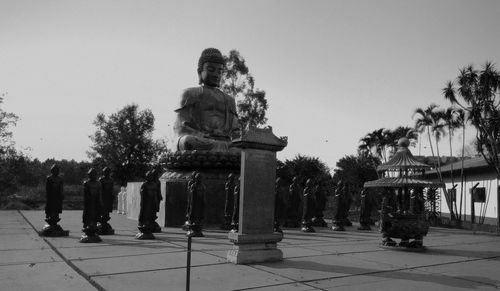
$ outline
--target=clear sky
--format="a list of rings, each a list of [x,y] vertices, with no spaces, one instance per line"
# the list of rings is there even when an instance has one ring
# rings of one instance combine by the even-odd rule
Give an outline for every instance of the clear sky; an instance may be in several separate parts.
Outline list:
[[[30,147],[31,157],[84,160],[91,143],[89,136],[95,129],[92,123],[99,111],[110,115],[133,101],[143,108],[151,108],[156,118],[155,138],[168,138],[172,136],[171,127],[180,92],[185,88],[197,85],[196,65],[203,48],[215,47],[226,53],[236,48],[245,58],[258,88],[266,90],[269,103],[268,121],[276,135],[289,137],[289,146],[277,156],[281,159],[292,159],[297,153],[318,157],[334,169],[337,159],[349,154],[355,154],[359,139],[367,133],[381,127],[394,128],[400,125],[413,126],[412,114],[416,107],[427,107],[432,102],[448,107],[441,94],[445,82],[456,77],[460,67],[470,64],[480,65],[489,60],[500,66],[500,1],[400,1],[322,1],[270,0],[254,1],[49,1],[0,0],[0,92],[8,92],[3,107],[7,111],[16,113],[21,119],[13,133],[18,148]]]

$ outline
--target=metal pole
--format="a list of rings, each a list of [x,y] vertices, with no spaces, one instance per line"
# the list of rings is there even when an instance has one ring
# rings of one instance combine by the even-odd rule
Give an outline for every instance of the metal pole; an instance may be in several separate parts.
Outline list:
[[[189,291],[190,289],[190,277],[191,259],[191,241],[192,239],[190,235],[188,235],[187,248],[187,260],[186,279],[186,291]]]

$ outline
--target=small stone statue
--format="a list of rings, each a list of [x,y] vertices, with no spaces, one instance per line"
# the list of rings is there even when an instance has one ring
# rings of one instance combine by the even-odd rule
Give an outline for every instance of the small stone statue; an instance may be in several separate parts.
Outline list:
[[[157,178],[157,176],[154,170],[151,170],[146,173],[146,182],[141,185],[140,192],[140,198],[141,196],[140,206],[139,221],[138,226],[139,232],[135,237],[142,240],[147,239],[155,239],[153,232],[161,232],[161,228],[159,226],[156,222],[157,216],[156,214],[159,210],[159,204],[162,199],[160,191],[160,184]]]
[[[240,178],[238,178],[237,180],[236,178],[233,194],[233,210],[231,226],[231,232],[238,232],[239,228],[239,208],[240,188]]]
[[[345,208],[347,207],[345,201],[345,195],[347,192],[346,186],[343,182],[342,180],[339,180],[336,187],[335,192],[335,197],[336,211],[334,217],[333,223],[332,230],[337,231],[345,231],[344,224],[344,217],[346,212]]]
[[[371,210],[372,206],[369,200],[368,192],[367,189],[363,189],[360,196],[361,196],[360,207],[360,227],[358,227],[358,230],[371,230],[370,223],[371,225]]]
[[[111,235],[116,234],[114,230],[108,222],[110,219],[110,213],[113,209],[114,195],[113,191],[114,185],[113,179],[111,177],[111,170],[106,166],[103,170],[103,176],[98,180],[101,184],[102,189],[101,196],[102,205],[101,206],[101,213],[98,225],[98,233],[101,235]]]
[[[328,226],[325,220],[324,219],[324,215],[323,213],[326,207],[327,198],[326,197],[326,193],[324,185],[320,185],[320,186],[316,192],[315,190],[316,196],[316,205],[315,214],[312,220],[314,226],[322,227],[326,227]]]
[[[91,168],[88,172],[89,179],[83,183],[84,189],[84,196],[83,223],[83,227],[82,231],[84,232],[80,239],[80,243],[94,243],[102,241],[97,232],[97,223],[99,219],[101,212],[101,197],[102,187],[100,183],[97,179],[97,172],[95,169]]]
[[[62,229],[58,222],[60,221],[59,214],[62,213],[62,202],[64,197],[63,192],[63,182],[59,174],[59,168],[57,165],[53,165],[51,169],[51,175],[47,177],[46,182],[46,203],[45,210],[46,218],[45,220],[48,224],[44,226],[40,234],[42,236],[55,237],[68,236],[70,232]]]
[[[313,187],[311,179],[307,179],[304,190],[303,199],[303,208],[302,221],[302,225],[301,232],[316,232],[312,226],[312,217],[314,216],[315,208],[315,195],[314,191],[315,191],[314,187]]]
[[[288,203],[288,190],[284,179],[277,177],[275,184],[275,211],[274,232],[283,232],[281,227],[286,221],[286,207]]]
[[[202,222],[204,217],[205,197],[206,188],[202,183],[200,173],[195,172],[194,176],[188,185],[188,210],[186,215],[188,228],[188,232],[187,235],[193,237],[203,237],[202,228]]]
[[[397,201],[394,197],[393,191],[389,188],[385,188],[383,193],[381,205],[381,217],[396,212],[397,207]],[[393,247],[397,245],[396,241],[393,240],[387,233],[387,226],[383,222],[380,227],[380,231],[382,232],[382,237],[383,237],[381,245],[386,246]],[[397,188],[394,192],[397,193]]]
[[[302,191],[301,186],[300,188],[298,177],[294,176],[292,180],[292,183],[289,188],[289,198],[286,213],[287,217],[286,221],[285,226],[290,227],[298,227],[300,218],[301,217],[300,212],[300,205],[301,201]]]
[[[231,224],[232,214],[234,206],[234,197],[233,193],[234,185],[234,174],[230,173],[226,179],[225,184],[225,194],[224,215],[224,221],[222,227],[221,225],[221,229],[226,230],[230,230],[231,228]]]

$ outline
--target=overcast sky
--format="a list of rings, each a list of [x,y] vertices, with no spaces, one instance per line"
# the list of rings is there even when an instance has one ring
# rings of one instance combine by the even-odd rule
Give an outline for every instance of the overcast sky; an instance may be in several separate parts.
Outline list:
[[[95,130],[92,122],[100,111],[110,115],[133,101],[143,109],[150,108],[155,116],[155,137],[167,139],[172,136],[171,126],[180,93],[185,88],[197,85],[196,66],[201,51],[208,47],[216,47],[226,54],[232,49],[238,50],[245,58],[258,88],[265,90],[270,107],[267,116],[275,134],[289,137],[289,146],[277,156],[281,159],[292,159],[297,153],[318,157],[334,169],[337,159],[349,154],[355,154],[359,139],[367,133],[381,127],[394,128],[400,125],[413,126],[412,113],[418,107],[426,107],[432,102],[448,107],[440,92],[446,81],[454,79],[461,67],[470,64],[479,66],[490,60],[500,65],[500,1],[400,1],[296,1],[292,0],[274,1],[44,1],[0,0],[0,92],[7,92],[3,109],[18,114],[21,119],[13,133],[18,148],[30,147],[31,157],[85,160],[91,142],[88,136]]]

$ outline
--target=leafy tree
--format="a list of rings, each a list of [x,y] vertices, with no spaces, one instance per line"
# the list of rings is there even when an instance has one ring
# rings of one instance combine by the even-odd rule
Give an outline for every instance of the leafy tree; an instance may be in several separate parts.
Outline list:
[[[365,182],[378,179],[378,176],[376,170],[377,166],[380,165],[380,159],[372,155],[361,154],[357,156],[349,155],[344,157],[337,161],[336,166],[337,167],[334,171],[333,180],[335,184],[340,180],[352,186],[355,194],[354,200],[357,206],[359,206],[360,197],[359,196]]]
[[[224,80],[221,87],[222,90],[236,99],[238,113],[240,125],[244,129],[251,127],[255,127],[263,125],[267,122],[266,113],[268,105],[265,91],[261,90],[255,88],[255,84],[254,77],[250,74],[249,69],[244,59],[237,50],[231,50],[228,56],[224,56],[226,63],[226,69],[222,79]]]
[[[320,185],[325,189],[327,195],[331,193],[333,184],[332,183],[329,169],[324,162],[318,159],[320,158],[298,155],[292,160],[285,160],[285,162],[278,161],[277,176],[283,178],[290,183],[295,176],[298,177],[301,184],[305,184],[307,179],[312,179],[314,185]]]
[[[16,124],[19,119],[19,117],[13,113],[6,112],[1,108],[4,98],[8,93],[1,93],[0,96],[0,155],[4,155],[8,153],[12,153],[12,148],[13,144],[12,137],[12,132],[10,128],[16,125]]]
[[[97,128],[96,132],[90,136],[93,143],[88,154],[93,161],[93,165],[99,168],[106,166],[110,167],[114,171],[114,176],[122,185],[131,180],[142,179],[153,161],[157,159],[161,152],[167,151],[164,142],[153,140],[152,135],[154,128],[154,117],[150,109],[146,109],[140,112],[137,104],[130,104],[108,117],[101,113],[97,115],[94,124]]]

